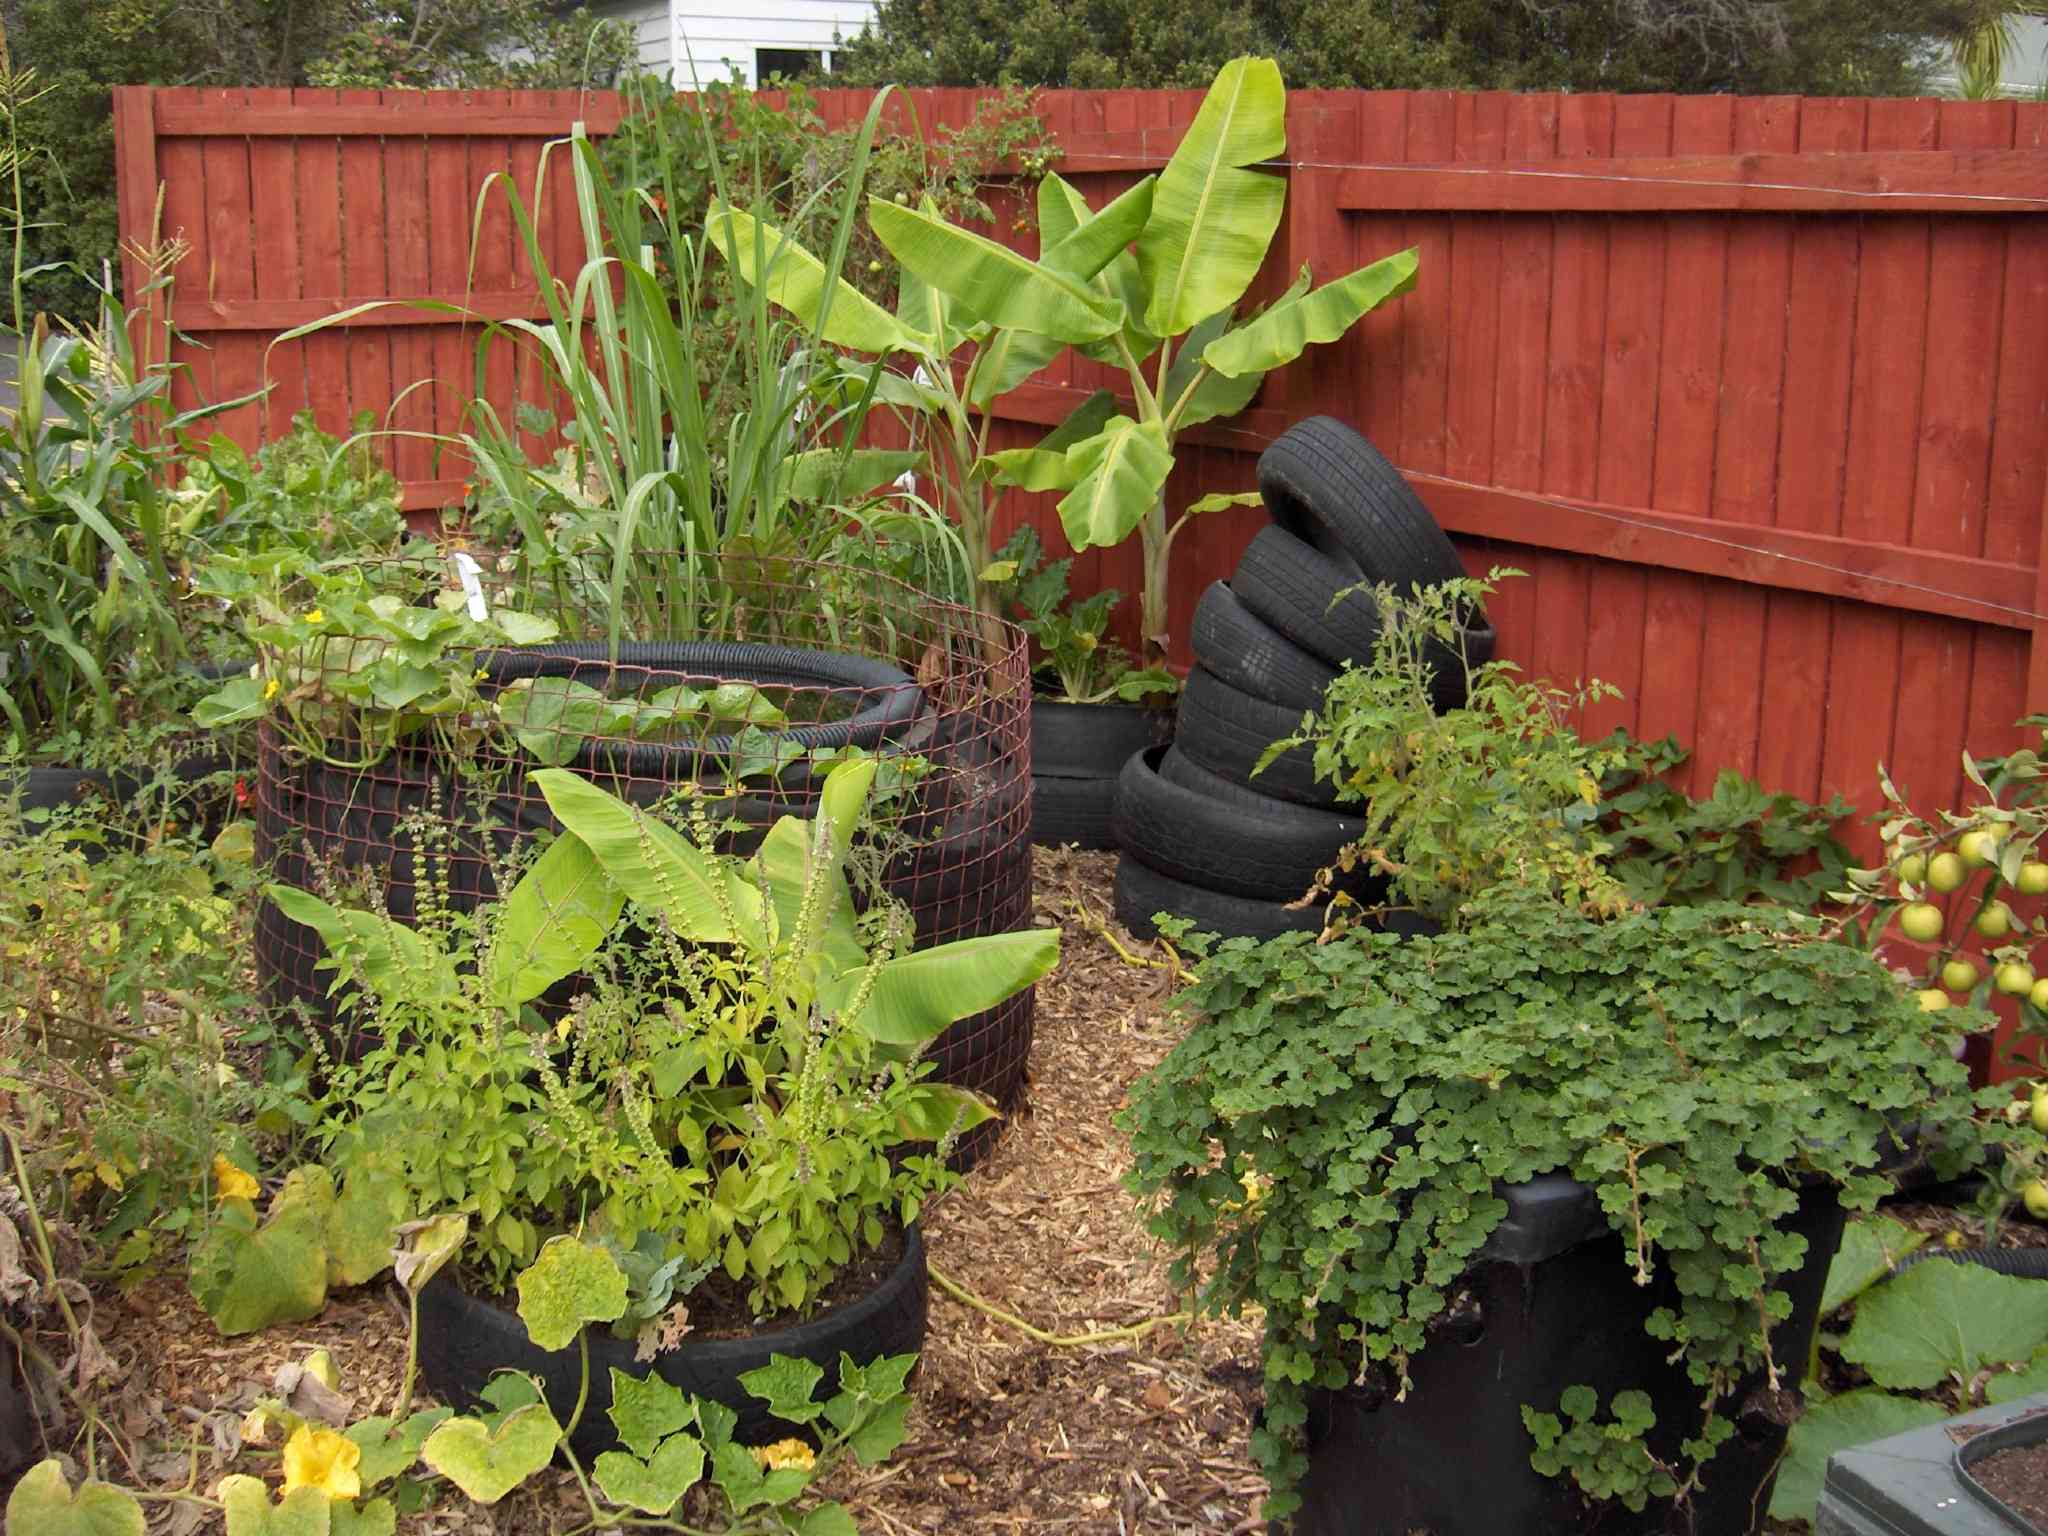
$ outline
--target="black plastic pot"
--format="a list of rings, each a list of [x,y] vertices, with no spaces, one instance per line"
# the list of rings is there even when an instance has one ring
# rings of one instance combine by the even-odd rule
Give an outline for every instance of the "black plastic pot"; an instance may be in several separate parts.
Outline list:
[[[1617,1390],[1647,1391],[1657,1418],[1649,1443],[1659,1457],[1676,1461],[1680,1439],[1698,1432],[1698,1390],[1643,1326],[1653,1309],[1679,1301],[1668,1273],[1641,1287],[1591,1188],[1559,1174],[1500,1189],[1510,1207],[1429,1342],[1410,1362],[1411,1389],[1398,1405],[1370,1387],[1311,1394],[1307,1432],[1311,1462],[1294,1536],[1550,1536],[1597,1531],[1600,1536],[1745,1536],[1760,1529],[1787,1429],[1767,1412],[1754,1383],[1745,1383],[1732,1399],[1737,1432],[1707,1465],[1704,1487],[1685,1511],[1654,1502],[1641,1514],[1589,1506],[1568,1477],[1546,1478],[1529,1465],[1532,1442],[1520,1416],[1524,1404],[1553,1412],[1565,1388],[1582,1383],[1594,1388],[1604,1411]],[[1832,1185],[1805,1189],[1785,1228],[1807,1237],[1804,1269],[1779,1283],[1792,1300],[1792,1313],[1771,1335],[1783,1387],[1796,1388],[1845,1216]]]
[[[1041,846],[1073,845],[1088,849],[1114,848],[1113,815],[1116,781],[1126,762],[1136,753],[1171,740],[1175,723],[1172,709],[1122,703],[1081,704],[1034,697],[1031,708],[1031,756],[1033,791],[1031,842]]]
[[[874,1291],[807,1321],[768,1327],[741,1338],[691,1340],[648,1361],[635,1360],[636,1344],[618,1339],[602,1328],[589,1328],[589,1396],[570,1443],[583,1462],[618,1444],[608,1411],[611,1401],[611,1370],[642,1378],[652,1373],[688,1393],[725,1404],[740,1416],[735,1438],[745,1443],[760,1443],[801,1431],[776,1419],[738,1382],[741,1374],[766,1365],[774,1354],[809,1360],[826,1372],[816,1395],[822,1400],[835,1392],[841,1352],[862,1366],[879,1357],[921,1352],[926,1332],[929,1282],[924,1245],[916,1225],[907,1230],[902,1257]],[[495,1371],[512,1369],[538,1376],[551,1409],[561,1422],[575,1409],[582,1362],[576,1346],[549,1352],[534,1346],[516,1312],[464,1293],[445,1270],[420,1293],[418,1338],[421,1379],[439,1398],[460,1410],[468,1410]]]

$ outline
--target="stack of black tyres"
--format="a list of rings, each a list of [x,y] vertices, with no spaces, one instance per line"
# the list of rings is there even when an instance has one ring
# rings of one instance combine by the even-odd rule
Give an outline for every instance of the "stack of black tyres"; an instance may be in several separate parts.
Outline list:
[[[1378,610],[1365,591],[1335,602],[1339,593],[1365,582],[1419,587],[1466,576],[1455,548],[1400,473],[1362,435],[1330,417],[1315,417],[1289,428],[1260,457],[1257,481],[1274,524],[1260,531],[1228,581],[1212,583],[1196,608],[1191,637],[1195,660],[1182,695],[1174,743],[1132,756],[1119,778],[1114,818],[1119,858],[1114,896],[1117,919],[1141,938],[1155,934],[1157,913],[1186,917],[1199,930],[1258,939],[1322,926],[1322,904],[1293,905],[1363,828],[1354,811],[1340,806],[1335,786],[1317,779],[1310,750],[1293,748],[1255,772],[1268,746],[1295,731],[1345,665],[1370,660],[1379,631]],[[1447,649],[1433,668],[1432,702],[1440,713],[1464,703],[1464,677]],[[1481,612],[1467,616],[1463,650],[1474,665],[1491,658],[1495,636]],[[1353,870],[1337,876],[1335,886],[1369,902],[1378,896],[1378,882]]]

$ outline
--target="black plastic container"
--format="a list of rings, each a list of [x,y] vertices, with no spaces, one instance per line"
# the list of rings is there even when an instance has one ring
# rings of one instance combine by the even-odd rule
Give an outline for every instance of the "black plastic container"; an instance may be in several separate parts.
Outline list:
[[[1411,1390],[1399,1405],[1367,1387],[1311,1395],[1307,1431],[1311,1464],[1292,1529],[1298,1536],[1553,1536],[1596,1531],[1602,1536],[1740,1536],[1759,1530],[1788,1427],[1765,1410],[1753,1382],[1733,1397],[1736,1432],[1705,1469],[1705,1485],[1686,1510],[1654,1502],[1642,1513],[1589,1505],[1569,1477],[1549,1478],[1532,1469],[1523,1405],[1554,1412],[1565,1388],[1582,1383],[1596,1390],[1604,1414],[1617,1390],[1640,1389],[1650,1394],[1658,1422],[1649,1439],[1655,1454],[1676,1461],[1679,1441],[1697,1431],[1699,1391],[1643,1327],[1651,1311],[1679,1300],[1667,1274],[1641,1287],[1590,1187],[1558,1174],[1500,1190],[1510,1207],[1427,1346],[1410,1362]],[[1771,1335],[1782,1387],[1797,1388],[1822,1291],[1846,1219],[1832,1185],[1806,1189],[1787,1226],[1809,1241],[1805,1266],[1779,1283],[1792,1299],[1792,1314]]]
[[[1132,755],[1170,740],[1175,727],[1172,709],[1118,702],[1082,704],[1035,697],[1030,712],[1033,801],[1030,841],[1039,846],[1073,845],[1090,850],[1116,847],[1112,818],[1117,778]]]

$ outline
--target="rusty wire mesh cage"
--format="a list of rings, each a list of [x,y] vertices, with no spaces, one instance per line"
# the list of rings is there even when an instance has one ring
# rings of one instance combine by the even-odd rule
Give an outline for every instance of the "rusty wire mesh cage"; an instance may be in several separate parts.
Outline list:
[[[535,836],[558,829],[530,775],[538,766],[563,766],[681,826],[695,799],[718,826],[717,846],[744,854],[780,815],[809,815],[831,764],[858,753],[881,759],[873,827],[862,841],[869,885],[908,907],[917,947],[1026,927],[1031,917],[1029,694],[1026,642],[1019,631],[860,567],[788,560],[698,561],[676,595],[647,580],[621,588],[617,648],[609,640],[612,594],[511,568],[488,572],[465,593],[456,568],[440,561],[392,562],[373,570],[373,585],[410,609],[476,613],[469,597],[545,615],[561,632],[543,644],[472,646],[440,660],[445,696],[387,706],[417,684],[366,692],[361,679],[381,661],[401,662],[402,640],[325,635],[269,662],[285,679],[287,710],[264,725],[257,783],[258,855],[275,880],[415,920],[425,879],[459,912],[492,898]],[[256,922],[258,974],[271,1004],[300,1012],[336,1051],[354,1050],[361,1024],[334,1003],[320,938],[265,901]],[[1032,1035],[1034,995],[1029,991],[952,1026],[932,1044],[937,1076],[1012,1108],[1022,1087]],[[996,1120],[956,1153],[971,1162],[1000,1134]]]

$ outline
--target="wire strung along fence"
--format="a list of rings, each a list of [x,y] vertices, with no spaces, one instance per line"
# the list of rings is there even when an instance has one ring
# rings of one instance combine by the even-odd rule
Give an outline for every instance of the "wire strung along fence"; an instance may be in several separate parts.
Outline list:
[[[468,913],[501,891],[536,837],[561,830],[530,775],[537,767],[567,767],[718,851],[751,855],[780,817],[810,818],[832,765],[859,756],[878,759],[872,825],[857,842],[848,869],[857,906],[885,892],[906,906],[913,931],[897,937],[915,950],[1030,924],[1028,673],[1022,633],[864,571],[801,560],[699,559],[698,574],[723,595],[719,602],[636,601],[622,626],[634,639],[612,651],[602,593],[536,608],[561,626],[549,643],[495,647],[473,654],[476,695],[460,713],[428,719],[389,708],[351,681],[370,677],[391,645],[380,635],[323,635],[265,662],[270,675],[289,679],[294,706],[263,726],[256,791],[257,855],[277,881],[332,898],[365,897],[407,924]],[[265,901],[257,917],[257,971],[269,1002],[307,1017],[337,1054],[358,1049],[354,1011],[337,1005],[320,935]],[[1006,1112],[1019,1102],[1032,1037],[1035,995],[1029,987],[998,1007],[952,1024],[930,1047],[937,1079],[981,1092]],[[373,587],[415,609],[469,600],[451,561],[396,559],[372,570]],[[475,582],[485,606],[534,595],[507,564]],[[969,1133],[954,1156],[971,1163],[1001,1134],[998,1120]]]
[[[1412,244],[1422,252],[1417,289],[1269,382],[1243,415],[1190,433],[1169,493],[1174,502],[1250,487],[1255,453],[1289,422],[1320,411],[1354,423],[1400,465],[1473,564],[1525,570],[1496,600],[1501,653],[1535,674],[1615,682],[1623,698],[1589,709],[1583,727],[1675,735],[1693,748],[1692,789],[1727,767],[1812,799],[1836,792],[1873,809],[1879,762],[1923,806],[1961,797],[1960,751],[2011,748],[2020,716],[2048,708],[2048,104],[2007,102],[1295,92],[1289,102],[1287,215],[1257,292],[1275,293],[1304,262],[1326,276]],[[544,143],[580,119],[602,134],[619,111],[612,97],[131,89],[116,95],[124,235],[146,235],[159,182],[166,229],[192,242],[175,300],[194,392],[224,399],[267,378],[273,394],[226,423],[247,444],[309,407],[330,431],[364,408],[426,435],[452,432],[475,386],[469,330],[452,315],[399,310],[270,349],[279,332],[372,297],[437,297],[495,316],[536,315],[531,265],[500,205],[473,231],[474,191],[493,168],[532,186]],[[1163,162],[1194,113],[1200,92],[1047,92],[1037,107],[1064,152],[1056,167],[1098,204]],[[1071,353],[1000,401],[996,447],[1025,446],[1111,376]],[[1171,596],[1178,644],[1200,591],[1228,574],[1261,518],[1243,509],[1206,518],[1178,544]],[[388,447],[415,508],[458,500],[465,471],[418,436]],[[891,129],[967,123],[976,92],[905,92]],[[550,178],[538,224],[558,271],[580,259],[571,201]],[[514,400],[542,398],[540,375],[500,352],[482,389],[508,421]],[[1135,549],[1084,552],[1075,584],[1137,590]],[[1063,553],[1052,497],[1014,493],[1002,504],[1002,530],[1028,519]],[[1037,238],[1006,196],[990,233],[1032,252]],[[868,93],[824,91],[818,107],[831,125],[856,119]]]

